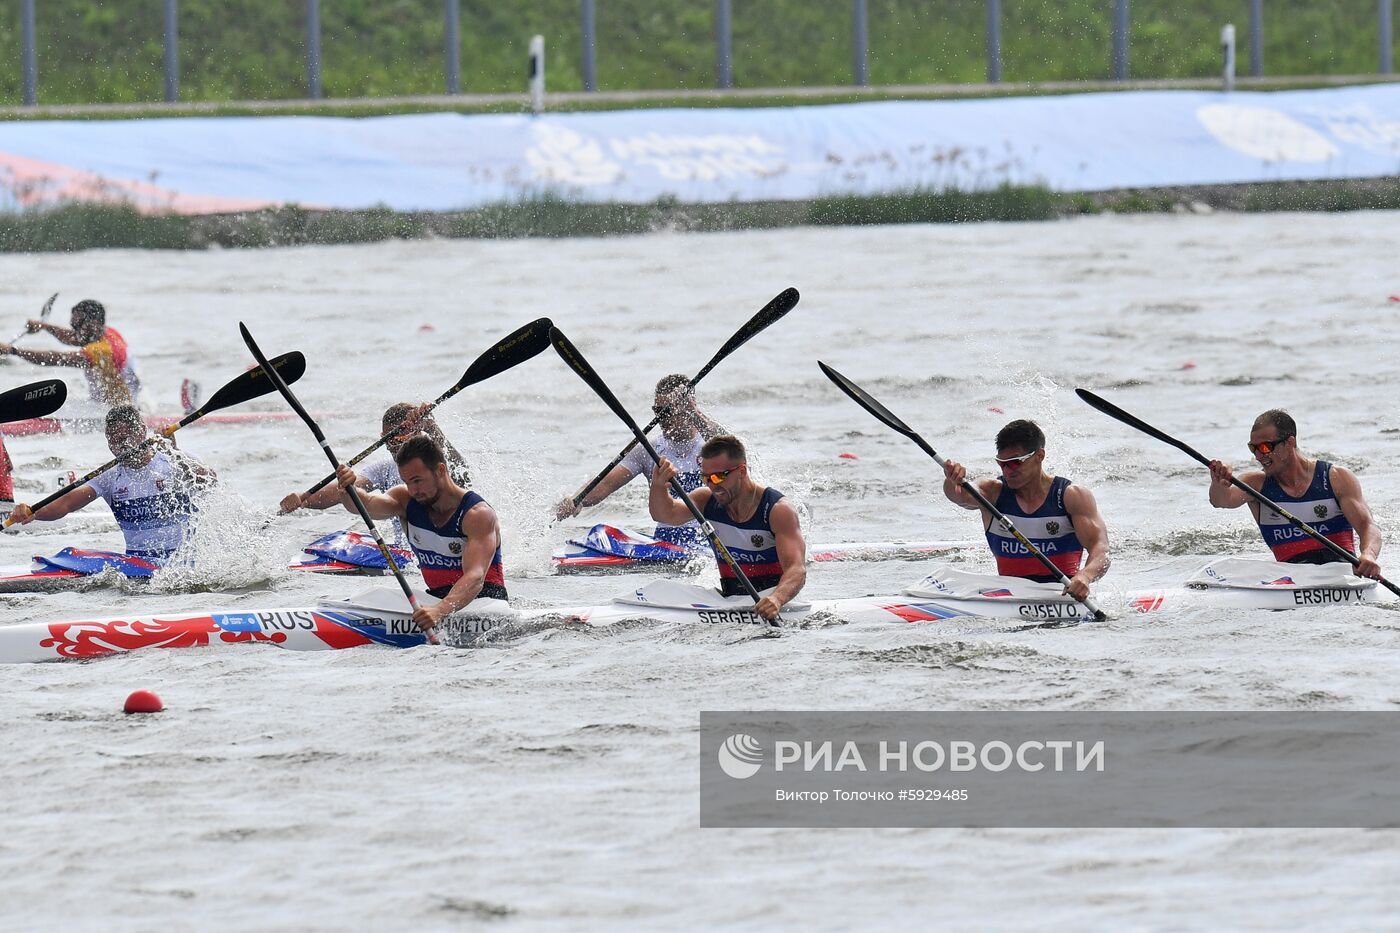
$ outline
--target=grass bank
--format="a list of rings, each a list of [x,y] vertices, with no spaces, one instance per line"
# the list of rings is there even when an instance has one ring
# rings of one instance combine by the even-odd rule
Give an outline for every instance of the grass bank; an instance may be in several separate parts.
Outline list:
[[[1365,209],[1400,209],[1400,177],[1363,180],[1255,184],[1063,194],[1042,187],[1005,185],[986,191],[920,191],[872,197],[842,196],[803,201],[696,205],[664,200],[648,204],[582,204],[547,196],[456,212],[412,213],[380,208],[358,211],[310,211],[294,206],[240,214],[193,216],[143,214],[126,205],[75,204],[49,209],[0,214],[0,252],[61,252],[103,248],[171,249],[176,250],[344,244],[434,238],[479,239],[635,235],[661,231],[706,232],[816,226],[995,221],[1040,221],[1100,213],[1146,213],[1230,211],[1345,211]]]
[[[36,6],[38,97],[40,104],[135,103],[163,100],[162,4],[153,0],[44,0]],[[305,4],[296,0],[179,0],[179,69],[183,101],[285,100],[306,96]],[[337,0],[320,5],[324,94],[333,98],[427,95],[445,90],[442,0]],[[597,85],[604,91],[714,88],[716,84],[713,0],[597,0]],[[739,88],[792,88],[847,85],[854,80],[850,0],[734,0],[732,23],[734,81]],[[480,94],[524,91],[528,41],[537,32],[545,37],[549,88],[560,92],[583,89],[579,0],[460,0],[462,92]],[[979,0],[868,0],[869,80],[875,86],[981,82],[985,77],[985,4]],[[1002,77],[1009,82],[1089,81],[1109,79],[1112,5],[1104,0],[1020,0],[1002,5]],[[1263,37],[1264,74],[1274,76],[1365,74],[1378,70],[1380,34],[1375,0],[1268,0]],[[1242,0],[1132,0],[1130,38],[1130,75],[1140,79],[1209,78],[1218,73],[1220,26],[1233,21],[1240,33],[1240,71],[1248,71],[1247,4]],[[20,2],[0,13],[0,107],[20,103]]]

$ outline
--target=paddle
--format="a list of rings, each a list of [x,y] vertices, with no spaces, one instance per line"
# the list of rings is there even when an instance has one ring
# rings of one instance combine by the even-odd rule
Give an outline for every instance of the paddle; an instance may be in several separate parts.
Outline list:
[[[262,352],[248,329],[241,321],[239,325],[241,335],[262,370],[300,418],[308,427],[333,466],[339,462],[317,423],[301,404],[288,386]],[[347,488],[348,494],[375,541],[386,562],[402,589],[412,610],[416,612],[419,607],[419,602],[355,489],[351,486]],[[424,635],[429,643],[438,644],[438,640],[430,629],[424,629]]]
[[[169,438],[178,430],[205,415],[271,393],[275,388],[261,369],[251,369],[234,378],[215,393],[208,402],[176,423],[161,430],[157,436]],[[287,382],[296,382],[305,372],[305,358],[299,351],[276,357],[272,364]],[[35,512],[116,465],[120,460],[114,458],[31,506]],[[1,527],[9,528],[13,521],[8,517]],[[150,445],[154,439],[146,439],[140,446]]]
[[[749,340],[785,315],[798,303],[800,296],[796,288],[789,287],[775,297],[736,332],[698,373],[688,382],[692,388],[721,362]],[[598,475],[573,497],[574,506],[581,506],[586,497],[637,445],[638,441],[633,438]],[[660,423],[662,415],[658,414],[642,430],[643,437]]]
[[[856,403],[889,427],[912,440],[942,467],[946,462],[922,437],[870,395],[847,378],[823,362],[817,363],[825,375]],[[999,510],[970,482],[965,479],[959,485],[1033,556],[1053,574],[1058,581],[1067,587],[1070,581],[1068,577],[1043,553]],[[1087,596],[1079,602],[1090,610],[1095,621],[1104,621],[1108,616]]]
[[[561,331],[552,327],[550,331],[550,339],[559,355],[595,392],[604,402],[626,425],[653,460],[659,465],[661,458],[644,433],[597,373]],[[675,477],[670,480],[671,489],[685,504],[716,552],[733,570],[745,591],[757,604],[762,598],[740,566],[717,536],[713,527],[705,518]],[[780,623],[780,619],[769,622],[774,628]]]
[[[46,322],[50,316],[59,293],[54,293],[45,303],[42,308],[40,315],[40,320]],[[27,327],[8,342],[11,346],[30,333]],[[0,358],[7,361],[11,359],[8,355]]]
[[[66,402],[67,391],[65,383],[57,378],[32,383],[0,393],[0,424],[44,417],[58,410]]]
[[[1179,449],[1208,468],[1211,461],[1186,443],[1165,433],[1088,390],[1077,388],[1075,393],[1090,406],[1109,416],[1170,445]],[[1258,491],[1232,476],[1231,484],[1319,542],[1339,557],[1355,566],[1359,563],[1359,558],[1323,535],[1315,529]],[[1377,582],[1400,596],[1400,588],[1382,576]]]
[[[549,346],[549,332],[552,322],[547,318],[540,318],[521,327],[495,344],[476,359],[455,384],[427,406],[424,416],[468,386],[484,381],[537,355]],[[345,463],[352,467],[358,464],[400,432],[402,428],[394,428]],[[336,479],[333,472],[308,489],[303,495],[311,496]]]

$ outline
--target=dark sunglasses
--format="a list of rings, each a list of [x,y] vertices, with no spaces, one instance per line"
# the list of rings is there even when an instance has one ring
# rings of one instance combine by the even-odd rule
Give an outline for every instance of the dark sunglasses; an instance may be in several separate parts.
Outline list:
[[[1017,468],[1025,462],[1039,453],[1038,449],[1016,457],[1008,458],[995,458],[998,465],[1003,469],[1010,468]]]
[[[722,484],[730,474],[736,471],[738,467],[727,470],[713,472],[701,473],[702,480],[711,485],[717,486]]]
[[[1274,440],[1264,441],[1257,443],[1247,443],[1248,448],[1252,454],[1259,455],[1261,454],[1267,456],[1272,454],[1280,445],[1284,444],[1291,435],[1286,435]]]

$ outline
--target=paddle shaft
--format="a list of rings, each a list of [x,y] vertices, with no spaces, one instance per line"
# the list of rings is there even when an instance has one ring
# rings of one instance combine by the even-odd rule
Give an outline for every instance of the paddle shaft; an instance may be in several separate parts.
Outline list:
[[[829,366],[819,361],[819,368],[851,399],[887,426],[909,438],[941,466],[946,468],[946,462],[926,440],[863,389]],[[959,485],[1034,557],[1067,589],[1071,582],[1069,578],[969,481],[964,478]],[[1089,595],[1081,599],[1074,597],[1090,610],[1096,621],[1104,621],[1107,617]]]
[[[539,318],[522,326],[497,342],[477,357],[456,384],[426,406],[423,417],[466,387],[481,382],[517,365],[542,352],[549,344],[548,333],[553,323],[547,318]],[[355,466],[402,431],[402,426],[397,426],[348,461],[347,466]],[[335,479],[333,472],[308,489],[303,495],[313,495]]]
[[[1082,388],[1075,391],[1081,399],[1093,407],[1115,419],[1179,449],[1209,469],[1211,460],[1189,445],[1124,410],[1091,392]],[[1337,556],[1356,567],[1360,561],[1359,557],[1339,545],[1262,493],[1231,475],[1230,483],[1262,506],[1266,507],[1317,541]],[[1399,596],[1400,587],[1381,576],[1377,582]]]
[[[642,430],[597,373],[561,331],[551,329],[551,338],[558,353],[594,390],[634,434],[635,441],[640,444],[659,467],[661,458]],[[742,587],[756,605],[762,597],[737,561],[719,538],[713,527],[680,484],[676,476],[669,480],[670,488],[685,505],[718,555],[734,572]],[[777,627],[781,621],[780,614],[778,619],[770,621],[770,625]]]
[[[54,293],[45,303],[41,311],[40,318],[41,321],[47,321],[52,311],[58,293]],[[9,341],[11,346],[30,333],[27,327]],[[3,358],[8,360],[8,357]]]
[[[268,383],[265,389],[258,389],[254,377],[259,371],[253,370],[241,374],[219,389],[205,404],[176,423],[160,430],[155,437],[144,439],[137,448],[143,449],[161,438],[169,439],[181,428],[212,412],[255,398],[272,390],[272,383]],[[120,463],[119,458],[113,458],[62,489],[56,491],[32,506],[32,510],[36,512]],[[271,361],[268,368],[288,367],[294,372],[293,381],[299,379],[304,370],[304,360],[299,353],[289,353]],[[0,528],[8,528],[14,523],[8,516]]]
[[[383,446],[396,435],[402,432],[402,427],[395,427],[349,460],[345,462],[347,466],[354,467]],[[437,407],[457,394],[463,387],[459,385],[451,388],[429,404],[423,414],[424,418]],[[302,495],[311,496],[318,492],[336,479],[334,471],[306,490]]]
[[[611,471],[621,463],[631,451],[638,446],[638,440],[634,436],[603,470],[588,483],[573,499],[575,506],[581,506],[587,495],[603,481]],[[688,383],[691,390],[728,355],[727,353],[710,360]],[[664,416],[669,414],[669,408],[654,416],[639,433],[643,437],[658,425]]]
[[[240,323],[240,329],[246,343],[260,366],[284,398],[310,430],[332,466],[337,466],[339,462],[318,424],[306,410],[265,357],[245,325]],[[420,605],[415,595],[355,489],[352,485],[346,489],[350,499],[370,532],[393,575],[399,584],[412,610],[416,612]],[[430,629],[424,629],[424,635],[429,642],[436,644],[438,640]]]
[[[1068,576],[1057,566],[1017,528],[1007,516],[1003,513],[970,481],[963,479],[959,487],[973,497],[981,507],[985,510],[1033,556],[1054,575],[1057,580],[1067,588],[1071,582]],[[1092,597],[1086,596],[1081,601],[1093,614],[1096,621],[1103,621],[1107,615],[1093,602]],[[941,466],[946,467],[946,461],[941,457],[920,437],[914,434],[914,439]]]
[[[799,297],[796,289],[790,288],[780,293],[743,326],[730,339],[688,383],[691,390],[721,362],[751,338],[788,312],[797,302]],[[634,437],[613,459],[610,463],[573,497],[574,507],[580,507],[589,493],[601,483],[614,468],[618,466],[637,445],[638,441]],[[658,425],[667,412],[663,411],[655,416],[637,435],[643,437]]]
[[[713,527],[680,484],[676,477],[672,477],[669,481],[670,488],[685,505],[715,550],[734,571],[746,593],[757,603],[762,598],[740,565],[719,538]],[[656,464],[660,465],[661,459],[658,453],[644,435],[633,425],[634,430],[638,430],[639,441]]]

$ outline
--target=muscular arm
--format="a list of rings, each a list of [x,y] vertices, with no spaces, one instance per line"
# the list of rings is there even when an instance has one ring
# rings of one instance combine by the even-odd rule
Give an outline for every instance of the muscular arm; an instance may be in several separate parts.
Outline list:
[[[462,555],[463,576],[455,582],[448,593],[434,608],[439,618],[463,608],[478,596],[499,543],[497,517],[490,506],[483,502],[470,509],[463,518],[461,529],[468,539]]]
[[[90,485],[86,483],[75,488],[32,514],[33,518],[40,521],[54,521],[82,508],[94,501],[98,496],[97,491]]]
[[[785,499],[775,504],[770,513],[770,520],[776,540],[779,558],[783,569],[781,577],[769,598],[780,608],[798,595],[805,585],[807,575],[806,564],[806,548],[800,527],[799,518],[795,508]]]
[[[1230,509],[1253,503],[1253,499],[1232,484],[1233,472],[1229,466],[1218,460],[1212,460],[1210,464],[1211,480],[1208,496],[1210,502],[1215,508]],[[1257,491],[1262,488],[1264,477],[1262,472],[1254,471],[1240,475],[1239,480]]]
[[[1084,486],[1070,485],[1065,491],[1065,504],[1076,533],[1086,552],[1086,560],[1071,582],[1071,594],[1080,596],[1087,595],[1088,583],[1100,579],[1110,567],[1107,529],[1092,492]],[[1083,580],[1084,594],[1079,594],[1075,582]]]
[[[57,365],[84,368],[91,368],[91,363],[87,356],[80,352],[48,351],[38,351],[15,347],[11,347],[10,352],[14,355],[33,364],[44,366],[50,366]]]
[[[407,504],[410,498],[406,486],[398,484],[385,492],[358,491],[360,499],[371,518],[378,519],[403,518]],[[336,486],[340,499],[346,510],[358,516],[358,511],[344,487]]]
[[[73,329],[46,322],[40,322],[40,328],[46,331],[62,343],[72,346],[83,346],[83,341]]]
[[[662,457],[662,463],[657,466],[653,474],[648,501],[650,514],[655,521],[668,525],[683,525],[693,518],[684,502],[670,495],[669,479],[677,475],[675,468],[668,459]],[[699,510],[703,511],[711,495],[711,491],[707,486],[690,492],[690,498]]]
[[[620,464],[610,471],[604,478],[580,503],[583,508],[600,503],[632,480],[637,474],[633,473],[627,466]]]
[[[1335,465],[1331,468],[1331,480],[1334,492],[1343,513],[1355,529],[1359,542],[1359,556],[1363,561],[1373,565],[1377,576],[1381,573],[1376,565],[1382,545],[1381,535],[1370,508],[1363,495],[1359,481],[1351,471]],[[1371,570],[1373,568],[1358,566],[1358,572]],[[1369,576],[1373,575],[1368,572],[1360,575]]]
[[[300,493],[289,493],[281,502],[282,512],[290,512],[300,508],[323,510],[342,504],[344,497],[342,490],[338,485],[331,482],[310,496],[304,496]],[[356,489],[367,491],[372,487],[368,478],[360,474],[356,474]]]

